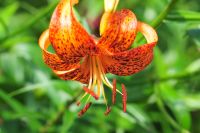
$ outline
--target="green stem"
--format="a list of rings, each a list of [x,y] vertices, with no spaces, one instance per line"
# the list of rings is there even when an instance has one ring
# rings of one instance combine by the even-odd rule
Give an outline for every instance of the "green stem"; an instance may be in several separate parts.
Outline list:
[[[151,23],[151,27],[152,26],[155,28],[157,28],[163,21],[167,16],[169,12],[178,0],[171,0],[171,1],[168,6],[167,6],[165,10],[162,11],[164,12],[161,12],[157,18]]]

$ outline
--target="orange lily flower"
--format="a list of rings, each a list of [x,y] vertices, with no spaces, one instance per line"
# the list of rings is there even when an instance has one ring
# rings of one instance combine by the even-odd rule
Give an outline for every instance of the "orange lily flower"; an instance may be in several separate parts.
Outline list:
[[[112,84],[106,77],[106,73],[110,73],[121,76],[131,75],[142,70],[151,63],[153,56],[153,50],[158,40],[157,34],[153,28],[142,22],[137,21],[135,14],[131,11],[127,9],[124,9],[120,11],[114,11],[119,0],[110,0],[111,3],[116,2],[111,5],[107,4],[106,7],[106,11],[102,17],[100,29],[101,37],[97,39],[87,33],[86,31],[76,19],[72,9],[74,4],[78,3],[78,0],[61,0],[54,12],[52,16],[49,28],[41,36],[39,40],[39,45],[43,52],[43,57],[44,61],[53,71],[57,76],[64,80],[76,80],[88,85],[83,87],[85,93],[78,102],[78,106],[84,97],[88,96],[87,102],[83,109],[77,114],[81,116],[86,112],[91,105],[91,97],[98,100],[101,95],[104,97],[104,100],[107,107],[105,115],[108,115],[111,110],[111,107],[107,105],[106,97],[104,91],[104,85],[108,86],[112,91],[112,105],[116,101],[115,97],[117,92],[122,95],[123,107],[124,113],[126,110],[127,93],[124,84],[122,84],[122,92],[116,88],[116,80],[114,79]],[[129,50],[138,32],[141,32],[147,40],[147,44]],[[47,50],[51,44],[56,53],[52,53]]]

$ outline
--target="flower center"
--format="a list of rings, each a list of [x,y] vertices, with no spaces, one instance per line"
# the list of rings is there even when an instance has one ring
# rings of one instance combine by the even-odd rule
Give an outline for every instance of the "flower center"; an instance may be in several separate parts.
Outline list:
[[[101,96],[102,95],[107,108],[105,114],[106,115],[108,115],[110,113],[111,109],[112,108],[108,107],[108,103],[106,97],[104,89],[104,84],[112,90],[112,104],[115,104],[116,98],[116,94],[117,92],[121,94],[123,98],[122,97],[123,103],[124,111],[126,111],[125,107],[126,101],[126,92],[125,87],[122,83],[122,94],[116,87],[116,79],[114,79],[112,85],[110,82],[107,78],[104,71],[102,64],[98,56],[88,56],[89,60],[90,78],[88,86],[83,87],[83,89],[85,92],[82,97],[78,100],[77,105],[79,106],[83,98],[87,96],[88,94],[88,97],[86,101],[86,105],[84,107],[79,113],[78,115],[81,116],[88,110],[92,103],[90,102],[89,102],[92,96],[95,100],[98,100]]]

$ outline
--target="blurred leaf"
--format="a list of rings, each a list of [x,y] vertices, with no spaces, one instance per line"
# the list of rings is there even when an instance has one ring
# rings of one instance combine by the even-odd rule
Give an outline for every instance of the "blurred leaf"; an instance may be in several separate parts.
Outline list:
[[[13,16],[16,11],[19,7],[19,3],[17,2],[15,2],[11,4],[4,8],[0,8],[0,14],[1,12],[0,19],[0,33],[4,31],[2,30],[4,30],[6,34],[0,34],[0,38],[5,36],[9,32],[8,25],[9,20],[10,22],[11,16]]]
[[[187,72],[192,73],[199,71],[200,71],[200,59],[198,59],[196,60],[189,65],[186,69]]]
[[[27,43],[34,42],[35,41],[33,37],[29,36],[20,35],[22,36],[18,36],[14,38],[12,38],[6,41],[2,44],[0,46],[1,50],[4,49],[8,49],[14,47],[16,45],[20,45],[23,43],[29,44]],[[21,44],[19,44],[20,42]]]
[[[17,90],[12,92],[9,94],[11,97],[22,94],[27,92],[32,91],[36,89],[40,89],[44,87],[46,84],[46,87],[48,83],[42,83],[38,84],[28,85],[23,88]]]
[[[197,46],[197,48],[199,48],[200,50],[200,29],[199,28],[197,29],[190,29],[188,32],[189,37],[190,37]]]
[[[191,118],[189,110],[188,110],[186,105],[185,104],[183,100],[177,92],[177,91],[174,90],[170,84],[160,84],[160,88],[161,94],[159,94],[163,97],[163,101],[164,99],[166,106],[167,104],[169,108],[170,106],[170,110],[174,113],[173,114],[180,125],[182,127],[180,128],[187,129],[189,130],[191,127]]]
[[[188,109],[192,111],[199,110],[200,108],[200,101],[199,103],[200,99],[200,95],[198,94],[193,94],[195,95],[190,95],[182,96],[184,102]]]
[[[15,12],[16,12],[19,7],[19,3],[17,1],[3,8],[0,8],[1,15],[0,18],[4,23],[8,23],[11,17],[12,16],[13,16]]]
[[[37,131],[41,125],[40,124],[36,118],[34,118],[36,113],[32,113],[28,110],[22,105],[14,99],[9,96],[3,91],[2,90],[1,88],[0,91],[0,98],[6,102],[15,112],[19,114],[22,114],[29,119],[27,119],[27,124],[30,126],[33,131]]]
[[[10,79],[10,83],[22,84],[24,82],[25,78],[24,73],[25,73],[24,69],[24,65],[23,64],[15,54],[1,54],[0,59],[0,66],[4,75],[7,79]],[[16,72],[15,68],[19,68],[18,69]]]
[[[200,21],[200,13],[198,12],[193,11],[181,10],[177,10],[172,12],[167,16],[167,20],[174,21],[182,21],[180,22],[187,21]]]
[[[145,129],[148,131],[152,131],[151,127],[152,128],[150,123],[150,119],[149,119],[147,114],[145,114],[145,112],[140,108],[139,107],[139,106],[131,104],[128,104],[127,107],[127,111],[132,115],[133,115],[136,120],[139,124],[140,125]]]
[[[63,123],[62,124],[60,133],[67,133],[69,129],[73,124],[74,121],[76,117],[76,114],[68,110],[66,110],[64,115],[63,116]]]
[[[19,3],[17,1],[13,3],[4,8],[0,8],[1,16],[0,17],[4,22],[8,22],[10,18],[16,11],[19,7]]]
[[[184,103],[180,97],[174,89],[174,84],[173,84],[169,82],[165,82],[163,83],[159,83],[158,86],[159,86],[158,89],[159,92],[157,94],[160,109],[168,122],[169,122],[176,128],[180,130],[184,129],[188,129],[189,130],[191,126],[191,119],[189,111],[184,104]],[[167,74],[167,69],[166,69],[163,61],[165,60],[161,58],[162,56],[161,51],[160,53],[159,49],[156,49],[155,59],[156,71],[160,78]],[[166,114],[168,113],[165,109],[164,104],[168,105],[172,111],[175,117],[180,125],[180,127],[179,126],[170,114]],[[162,101],[162,98],[164,100]],[[179,129],[179,128],[181,128],[183,129]]]
[[[183,128],[189,130],[190,130],[191,126],[191,118],[190,113],[187,107],[184,103],[185,102],[181,101],[179,102],[180,99],[176,99],[176,103],[175,101],[174,104],[171,108],[172,108],[175,114],[175,116],[178,121],[182,127]]]
[[[166,68],[167,70],[166,65],[164,62],[164,58],[159,48],[157,47],[156,46],[155,50],[154,54],[155,52],[154,57],[154,63],[156,70],[156,72],[157,76],[161,78],[161,77],[165,77],[166,75]]]
[[[17,35],[22,32],[34,25],[35,25],[37,21],[39,21],[42,17],[47,15],[49,12],[50,11],[52,11],[55,7],[57,3],[58,2],[53,2],[53,3],[48,5],[48,6],[43,9],[41,9],[41,10],[38,14],[37,13],[35,17],[33,17],[25,23],[22,27],[17,27],[19,28],[13,31],[7,36],[3,38],[0,38],[0,42],[1,40],[2,42],[6,40],[8,38],[12,36],[12,37]]]

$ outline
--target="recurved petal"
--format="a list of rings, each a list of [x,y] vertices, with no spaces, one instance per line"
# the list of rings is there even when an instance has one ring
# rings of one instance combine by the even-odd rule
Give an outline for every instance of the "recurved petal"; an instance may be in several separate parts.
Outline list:
[[[113,13],[105,13],[102,18],[100,31],[104,33],[103,34],[98,43],[98,47],[99,46],[111,52],[121,52],[127,50],[132,44],[136,36],[137,28],[137,21],[136,17],[134,13],[127,9],[123,9],[123,10]],[[103,28],[103,31],[102,30]]]
[[[59,77],[64,80],[74,80],[79,81],[86,84],[89,82],[90,75],[89,66],[88,68],[89,61],[88,57],[85,57],[85,58],[82,64],[78,66],[77,67],[70,70],[64,71],[55,71],[54,69],[54,73]]]
[[[69,59],[70,58],[82,57],[89,54],[93,54],[96,53],[97,48],[94,40],[93,39],[85,30],[75,18],[72,9],[73,4],[75,4],[77,0],[74,2],[71,0],[61,0],[61,2],[60,2],[55,10],[51,19],[49,30],[50,30],[49,37],[53,47],[58,56],[64,61]]]
[[[64,70],[68,70],[78,66],[78,62],[80,61],[80,58],[73,58],[69,59],[66,61],[61,60],[57,55],[49,52],[47,50],[50,45],[49,36],[49,30],[47,29],[48,30],[44,31],[40,37],[39,41],[39,45],[43,52],[43,58],[45,63],[51,68],[55,70],[60,70],[60,71]]]
[[[109,72],[114,74],[123,76],[130,75],[131,75],[138,72],[142,70],[148,65],[151,63],[153,56],[153,49],[156,44],[158,40],[157,34],[154,29],[149,26],[149,25],[139,22],[138,25],[137,30],[142,33],[145,37],[147,41],[147,44],[143,45],[125,52],[121,52],[112,54],[110,55],[106,55],[102,56],[102,62],[106,72]]]

